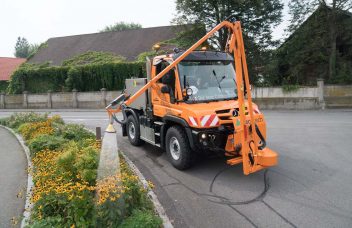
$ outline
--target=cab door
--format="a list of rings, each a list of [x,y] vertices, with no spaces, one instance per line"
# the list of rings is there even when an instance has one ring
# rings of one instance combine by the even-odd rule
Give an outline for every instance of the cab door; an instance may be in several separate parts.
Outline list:
[[[171,99],[170,92],[166,92],[171,90],[170,89],[170,85],[166,85],[166,79],[164,78],[168,77],[168,75],[164,75],[164,77],[163,77],[156,82],[152,87],[152,92],[151,97],[153,108],[153,113],[154,115],[162,117],[166,115],[167,111],[167,110],[171,105]],[[154,63],[152,69],[152,77],[154,77],[167,67],[169,64],[167,61],[163,60],[162,61],[158,63]]]

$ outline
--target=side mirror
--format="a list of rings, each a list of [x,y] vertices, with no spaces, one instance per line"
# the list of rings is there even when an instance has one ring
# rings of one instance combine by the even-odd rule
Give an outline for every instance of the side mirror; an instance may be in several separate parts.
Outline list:
[[[164,93],[170,93],[170,90],[168,86],[167,85],[163,85],[161,88],[161,92]]]

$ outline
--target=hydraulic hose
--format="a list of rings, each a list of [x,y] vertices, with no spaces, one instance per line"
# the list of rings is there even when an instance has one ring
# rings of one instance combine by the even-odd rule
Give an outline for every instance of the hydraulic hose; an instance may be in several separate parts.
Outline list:
[[[125,108],[126,110],[126,106],[125,104],[121,104],[121,110],[123,117],[123,119],[122,120],[116,119],[118,118],[114,115],[112,115],[113,119],[118,123],[122,125],[125,124],[126,124],[127,120],[127,116],[126,112]]]
[[[256,132],[260,139],[261,139],[262,143],[262,145],[258,146],[258,149],[263,150],[266,146],[266,142],[263,136],[260,131],[258,126],[256,125],[258,124],[255,124]]]
[[[262,145],[258,146],[259,151],[260,150],[262,150],[266,147],[266,143],[265,139],[261,133],[259,128],[257,124],[255,124],[255,128],[256,132],[262,143]],[[251,125],[249,128],[250,131],[252,131]]]

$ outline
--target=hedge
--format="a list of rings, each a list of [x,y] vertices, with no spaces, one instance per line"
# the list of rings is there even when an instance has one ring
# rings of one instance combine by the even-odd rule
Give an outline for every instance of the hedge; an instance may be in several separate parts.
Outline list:
[[[76,89],[80,91],[97,91],[102,88],[106,88],[108,90],[118,90],[124,88],[124,82],[126,78],[137,77],[143,77],[144,73],[144,64],[140,63],[105,63],[107,64],[93,65],[87,65],[76,67],[71,68],[68,72],[68,76],[66,80],[66,86],[69,90]]]
[[[2,92],[6,91],[7,88],[9,83],[7,82],[9,81],[0,81],[0,92]]]
[[[125,79],[133,77],[143,77],[145,74],[145,68],[143,63],[135,62],[130,63],[116,63],[94,64],[79,66],[67,66],[43,67],[31,64],[25,64],[15,71],[11,78],[8,88],[8,92],[12,94],[18,94],[27,91],[31,93],[44,93],[50,90],[54,92],[72,91],[72,89],[76,89],[79,91],[98,91],[102,88],[106,88],[108,90],[118,90],[123,88]]]

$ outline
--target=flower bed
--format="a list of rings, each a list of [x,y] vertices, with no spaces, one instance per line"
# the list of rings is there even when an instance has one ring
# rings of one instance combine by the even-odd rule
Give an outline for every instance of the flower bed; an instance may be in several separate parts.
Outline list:
[[[6,119],[0,120],[0,124],[10,127],[22,135],[30,149],[33,166],[32,172],[34,187],[30,202],[34,204],[28,226],[33,227],[161,227],[161,221],[154,213],[153,206],[147,197],[144,189],[140,184],[137,176],[129,170],[128,166],[121,158],[121,175],[108,177],[96,183],[100,146],[100,142],[95,140],[95,136],[82,126],[73,124],[65,124],[59,116],[49,116],[32,113],[19,113]]]

